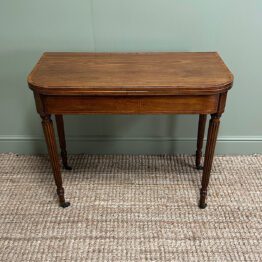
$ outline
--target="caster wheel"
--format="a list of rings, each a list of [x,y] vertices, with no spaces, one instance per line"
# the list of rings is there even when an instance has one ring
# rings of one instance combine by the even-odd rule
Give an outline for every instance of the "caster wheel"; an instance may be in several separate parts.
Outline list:
[[[70,202],[63,202],[65,203],[60,203],[60,207],[65,208],[69,206],[70,206]]]
[[[205,209],[207,206],[207,204],[205,203],[201,204],[199,204],[199,208],[201,209]]]

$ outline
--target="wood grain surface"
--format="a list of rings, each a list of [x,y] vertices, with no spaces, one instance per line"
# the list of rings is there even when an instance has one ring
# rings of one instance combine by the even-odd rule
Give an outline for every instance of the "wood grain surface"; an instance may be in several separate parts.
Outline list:
[[[221,58],[216,52],[194,53],[196,52],[176,53],[177,52],[161,53],[64,53],[60,52],[52,53],[47,52],[43,54],[36,66],[28,77],[28,83],[31,89],[42,94],[66,94],[111,95],[123,94],[140,95],[178,95],[191,94],[198,95],[222,93],[230,89],[233,81],[233,77]]]

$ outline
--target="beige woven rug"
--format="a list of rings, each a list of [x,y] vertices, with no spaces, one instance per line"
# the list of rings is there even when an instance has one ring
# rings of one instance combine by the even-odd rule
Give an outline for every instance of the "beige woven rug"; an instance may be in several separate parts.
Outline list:
[[[71,202],[70,208],[64,209],[58,207],[53,179],[47,156],[17,156],[13,154],[0,154],[0,261],[173,261],[262,261],[262,156],[224,156],[215,158],[209,191],[208,206],[204,211],[197,208],[201,172],[193,169],[194,160],[193,156],[95,156],[79,155],[69,157],[70,163],[73,167],[73,171],[63,171],[66,198]]]

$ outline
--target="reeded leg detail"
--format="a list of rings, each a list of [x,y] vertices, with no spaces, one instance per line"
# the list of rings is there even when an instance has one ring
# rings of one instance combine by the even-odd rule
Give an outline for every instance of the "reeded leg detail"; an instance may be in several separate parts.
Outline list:
[[[55,115],[57,129],[59,140],[60,147],[61,151],[61,154],[63,166],[66,170],[72,170],[72,167],[68,165],[67,155],[66,146],[65,134],[64,129],[64,125],[63,116],[61,115]]]
[[[198,131],[197,144],[196,157],[195,162],[196,160],[196,167],[198,170],[202,170],[203,168],[203,166],[201,166],[202,150],[204,137],[206,121],[207,116],[202,114],[199,115]]]
[[[206,202],[207,190],[209,182],[212,165],[215,149],[218,132],[220,123],[220,119],[221,115],[219,114],[212,114],[209,123],[208,134],[206,147],[205,154],[204,167],[203,171],[201,187],[200,194],[200,199],[199,206],[202,210],[203,209],[207,206]]]
[[[56,186],[57,186],[57,193],[59,198],[59,202],[61,207],[66,207],[70,205],[70,203],[65,201],[64,194],[64,189],[62,185],[62,180],[59,161],[56,144],[55,140],[55,136],[54,132],[53,125],[50,115],[41,115],[42,121],[42,125],[48,150],[49,156],[51,163],[52,168]]]

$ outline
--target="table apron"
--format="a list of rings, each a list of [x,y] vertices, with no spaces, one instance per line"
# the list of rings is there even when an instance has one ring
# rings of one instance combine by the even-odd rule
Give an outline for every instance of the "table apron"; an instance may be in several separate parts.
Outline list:
[[[37,104],[38,109],[41,108],[41,110],[48,114],[209,114],[216,113],[218,110],[220,98],[220,94],[213,95],[204,95],[188,96],[184,95],[170,96],[80,96],[40,95],[41,107]]]

